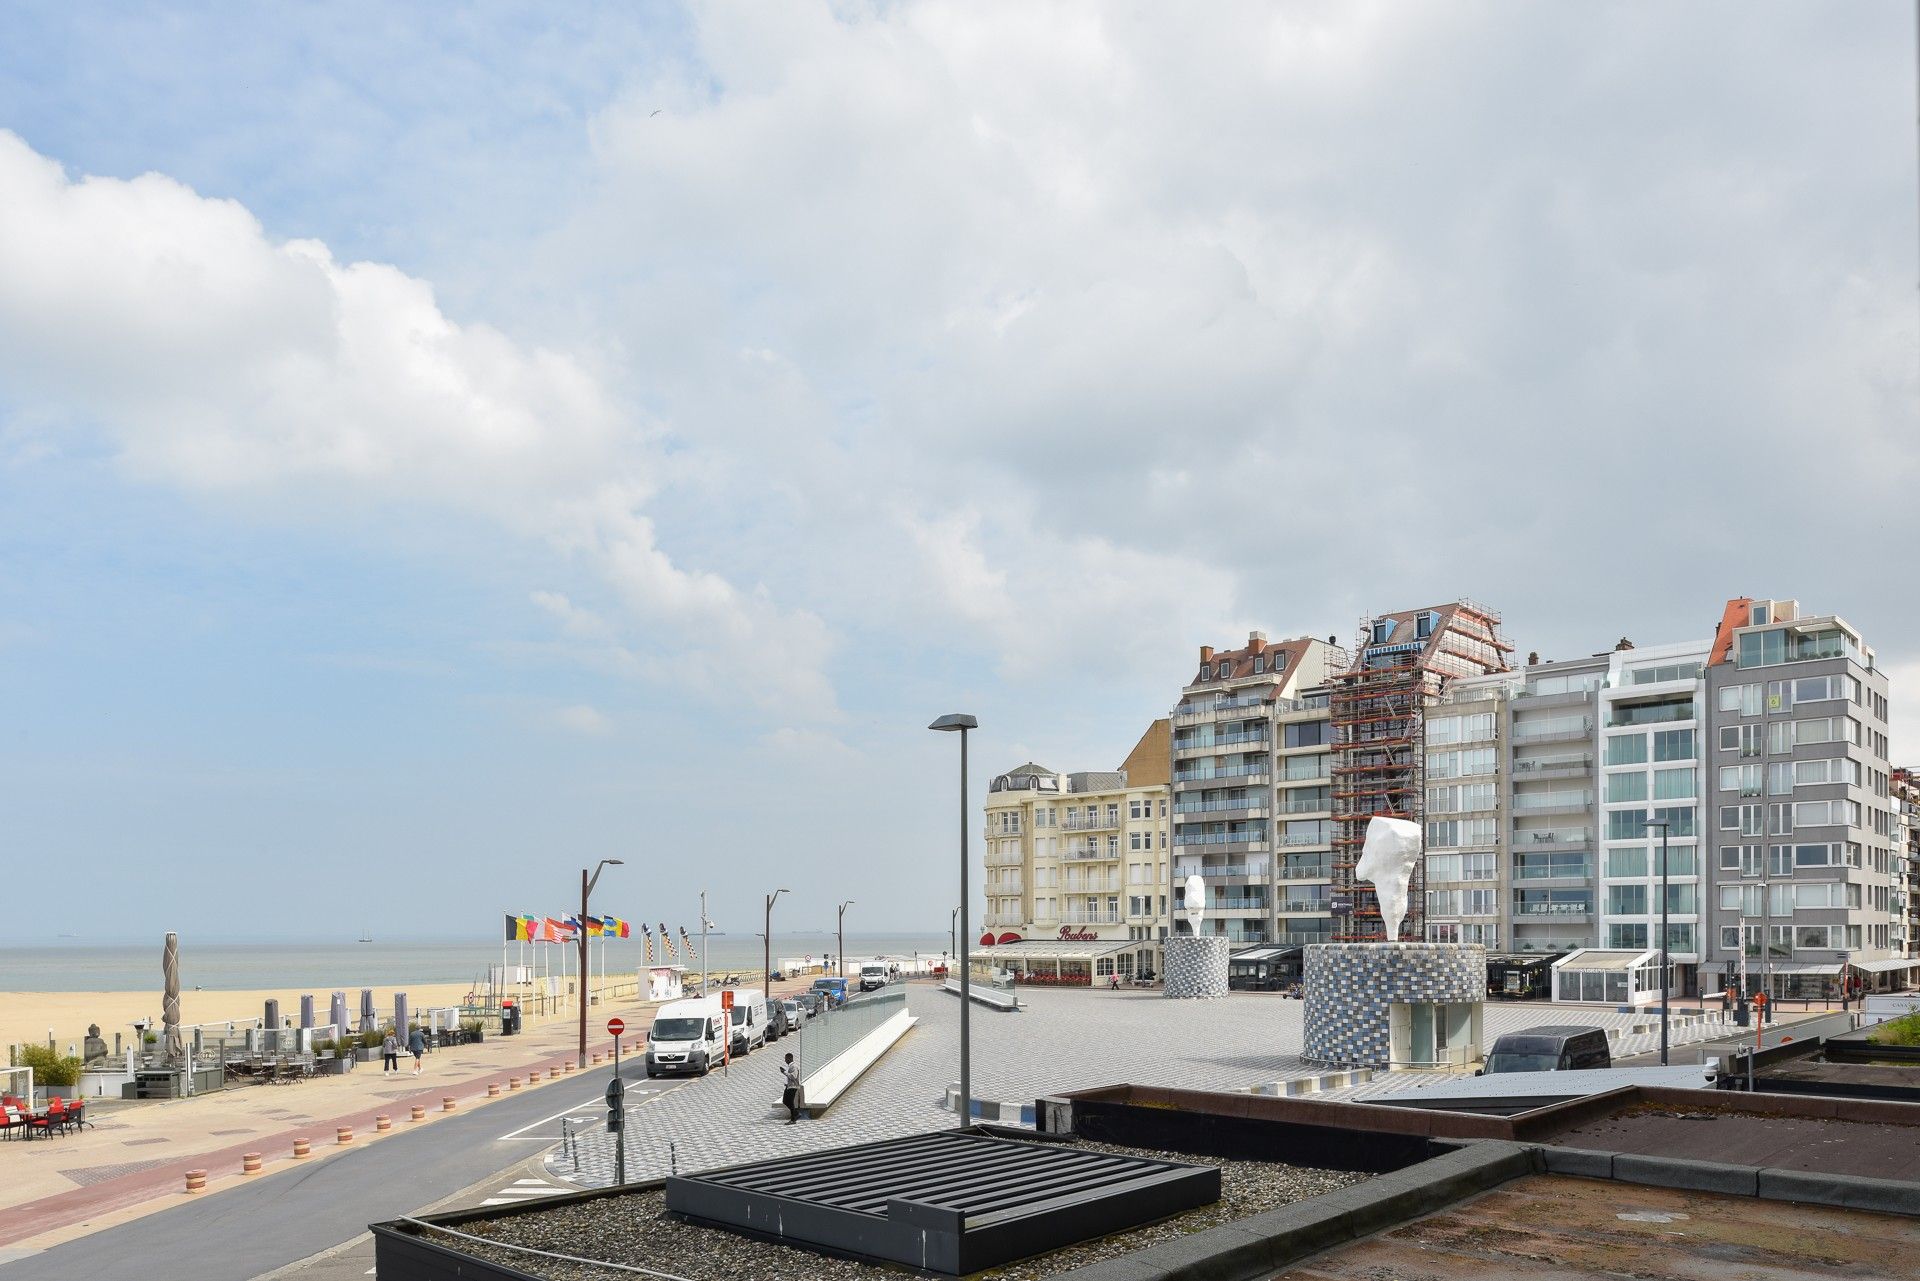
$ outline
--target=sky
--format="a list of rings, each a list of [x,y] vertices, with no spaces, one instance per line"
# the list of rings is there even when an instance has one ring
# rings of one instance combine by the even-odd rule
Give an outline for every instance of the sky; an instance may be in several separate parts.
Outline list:
[[[1920,757],[1920,601],[1908,563],[1920,526],[1920,318],[1912,7],[1889,1],[1791,4],[1051,3],[468,5],[164,6],[20,0],[0,48],[0,860],[10,885],[57,877],[85,907],[41,932],[485,936],[503,911],[565,911],[581,866],[614,857],[595,899],[608,912],[694,924],[702,888],[722,929],[750,932],[778,887],[777,929],[829,929],[840,900],[865,930],[944,930],[958,895],[958,743],[924,727],[943,712],[973,712],[970,828],[989,777],[1032,758],[1061,770],[1114,768],[1190,675],[1198,645],[1354,632],[1361,615],[1470,597],[1498,608],[1517,647],[1551,658],[1707,636],[1729,596],[1793,597],[1860,627],[1895,680],[1896,759]]]

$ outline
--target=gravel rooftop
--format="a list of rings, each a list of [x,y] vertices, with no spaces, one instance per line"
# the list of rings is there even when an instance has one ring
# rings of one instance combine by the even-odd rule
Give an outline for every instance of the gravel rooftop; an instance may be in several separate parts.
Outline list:
[[[853,1281],[898,1281],[901,1271],[831,1257],[687,1223],[667,1212],[663,1192],[653,1191],[571,1205],[562,1205],[464,1225],[459,1230],[503,1243],[649,1269],[694,1281],[785,1281],[797,1277]],[[1075,1141],[1072,1146],[1104,1152],[1218,1166],[1222,1172],[1222,1196],[1218,1202],[1174,1217],[977,1274],[995,1281],[1033,1281],[1364,1181],[1369,1175],[1147,1150]],[[443,1244],[554,1281],[632,1281],[634,1272],[555,1260],[442,1237]]]

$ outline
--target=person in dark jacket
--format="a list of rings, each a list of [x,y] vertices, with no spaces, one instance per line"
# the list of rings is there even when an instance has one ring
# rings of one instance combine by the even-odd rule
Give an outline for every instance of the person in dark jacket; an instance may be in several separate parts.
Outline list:
[[[423,1058],[426,1048],[426,1039],[423,1031],[416,1026],[410,1033],[408,1041],[408,1047],[414,1058],[415,1064],[414,1075],[420,1074],[423,1064]]]

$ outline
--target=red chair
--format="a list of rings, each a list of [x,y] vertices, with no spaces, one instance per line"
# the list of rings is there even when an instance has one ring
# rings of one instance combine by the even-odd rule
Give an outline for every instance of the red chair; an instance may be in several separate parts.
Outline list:
[[[45,1119],[49,1133],[65,1133],[71,1122],[71,1115],[63,1098],[56,1096],[50,1099]]]

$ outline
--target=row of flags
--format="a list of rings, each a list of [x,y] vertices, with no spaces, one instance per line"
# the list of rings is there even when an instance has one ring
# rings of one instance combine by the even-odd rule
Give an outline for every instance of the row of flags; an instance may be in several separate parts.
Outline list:
[[[583,929],[582,917],[574,913],[557,917],[505,914],[505,941],[556,942],[577,942]],[[627,938],[631,936],[631,922],[612,916],[596,917],[590,915],[584,918],[584,932],[587,937],[610,937]],[[673,935],[663,921],[658,928],[662,950],[667,960],[678,961],[679,954]],[[642,922],[646,960],[650,965],[655,959],[654,932]],[[695,949],[688,930],[683,925],[679,930],[679,939],[689,963],[695,958]]]

